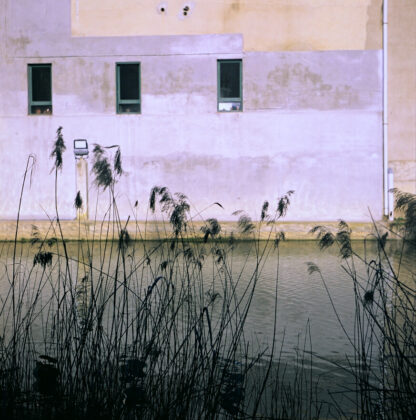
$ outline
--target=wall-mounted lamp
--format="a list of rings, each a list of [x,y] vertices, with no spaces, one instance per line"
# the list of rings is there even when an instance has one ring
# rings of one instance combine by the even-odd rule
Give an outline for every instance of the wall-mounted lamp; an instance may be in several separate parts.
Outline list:
[[[74,154],[76,158],[78,158],[84,156],[88,156],[89,152],[88,147],[88,143],[86,139],[74,139]]]

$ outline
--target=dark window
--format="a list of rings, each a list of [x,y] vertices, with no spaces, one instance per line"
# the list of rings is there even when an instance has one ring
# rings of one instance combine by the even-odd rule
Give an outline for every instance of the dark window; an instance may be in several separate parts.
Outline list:
[[[140,92],[140,63],[117,63],[116,67],[117,87],[117,113],[140,113],[141,109]]]
[[[218,111],[242,111],[242,60],[218,60]]]
[[[28,76],[29,98],[29,114],[52,114],[52,87],[51,64],[28,64]]]

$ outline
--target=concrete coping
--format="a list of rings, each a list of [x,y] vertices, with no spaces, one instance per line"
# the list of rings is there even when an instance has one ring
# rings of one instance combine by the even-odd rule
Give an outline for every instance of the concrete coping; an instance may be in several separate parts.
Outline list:
[[[127,229],[131,240],[150,240],[169,239],[175,236],[172,227],[168,222],[150,221],[122,221],[118,223],[106,221],[92,221],[60,220],[63,238],[68,241],[87,240],[118,240],[120,228]],[[286,240],[317,240],[316,234],[310,233],[311,229],[318,225],[323,226],[333,233],[337,232],[339,222],[279,222],[267,224],[266,222],[253,222],[254,228],[251,234],[241,234],[237,222],[219,222],[221,229],[219,239],[228,240],[232,237],[236,240],[269,240],[274,241],[279,232],[283,232]],[[40,240],[51,238],[61,239],[61,235],[56,221],[23,220],[19,221],[18,231],[16,236],[16,221],[4,221],[0,222],[0,241],[15,241],[15,236],[19,242],[30,241],[36,231]],[[351,240],[375,240],[378,234],[383,234],[390,229],[386,222],[363,223],[353,222],[348,224],[351,230]],[[202,228],[207,225],[203,222],[191,222],[182,237],[194,240],[202,240],[204,235]],[[387,235],[389,239],[402,239],[396,230]]]

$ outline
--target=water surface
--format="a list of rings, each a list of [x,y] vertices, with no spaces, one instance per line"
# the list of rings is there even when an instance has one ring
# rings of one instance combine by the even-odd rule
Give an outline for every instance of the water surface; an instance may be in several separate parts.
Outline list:
[[[329,403],[335,398],[346,410],[353,409],[354,404],[340,391],[353,388],[353,378],[350,372],[354,361],[354,336],[356,304],[352,271],[364,291],[367,286],[368,273],[366,266],[359,258],[355,258],[353,267],[350,261],[341,259],[336,248],[321,251],[315,242],[290,241],[280,243],[278,248],[263,243],[243,242],[219,246],[225,251],[224,263],[209,257],[213,244],[190,244],[195,255],[202,250],[205,256],[201,260],[201,270],[194,280],[201,282],[200,292],[219,293],[219,307],[224,282],[231,281],[237,285],[237,296],[242,296],[252,280],[256,278],[256,285],[244,331],[244,342],[253,352],[253,359],[258,352],[263,352],[257,363],[259,367],[266,366],[274,342],[274,364],[281,363],[287,367],[288,382],[301,365],[311,373],[319,389],[319,397]],[[25,298],[29,305],[21,310],[28,310],[31,301],[39,290],[36,286],[43,281],[39,299],[41,306],[47,304],[61,282],[53,273],[69,270],[74,286],[90,269],[77,261],[87,262],[90,254],[94,272],[106,272],[112,276],[95,281],[105,281],[111,286],[116,275],[115,267],[120,265],[117,243],[95,243],[92,247],[86,243],[68,243],[67,250],[70,260],[67,267],[62,268],[63,261],[57,258],[56,253],[65,254],[62,245],[53,244],[42,248],[52,253],[52,264],[44,269],[40,264],[33,265],[35,255],[39,250],[39,245],[22,244],[0,243],[0,290],[1,304],[10,300],[9,293],[14,271],[19,294]],[[124,264],[128,266],[132,287],[138,295],[146,290],[161,270],[161,264],[169,254],[169,244],[148,243],[134,243],[127,250]],[[402,251],[394,244],[389,244],[388,252],[392,266],[396,271],[400,267],[400,275],[414,286],[413,267],[415,254],[413,250]],[[354,251],[367,262],[377,255],[376,242],[353,242]],[[41,310],[34,320],[35,336],[42,342],[45,326]],[[0,324],[6,336],[11,324],[10,312],[3,307]],[[308,273],[308,263],[314,263],[321,272]],[[374,361],[378,358],[379,349],[374,347]],[[213,325],[216,321],[215,307],[212,316]],[[130,306],[134,308],[134,294]],[[30,277],[30,285],[24,282]]]

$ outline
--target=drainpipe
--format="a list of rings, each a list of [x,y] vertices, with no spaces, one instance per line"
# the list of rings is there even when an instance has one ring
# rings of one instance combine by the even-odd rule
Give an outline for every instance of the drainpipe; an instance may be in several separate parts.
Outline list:
[[[389,208],[388,175],[388,0],[384,0],[383,3],[383,75],[383,176],[384,198],[384,215],[388,216],[392,210]]]
[[[394,193],[391,191],[394,187],[394,176],[392,168],[388,168],[388,208],[389,212],[388,216],[390,222],[394,220]]]

